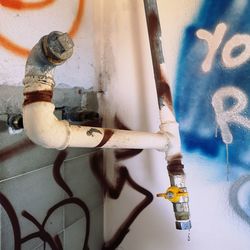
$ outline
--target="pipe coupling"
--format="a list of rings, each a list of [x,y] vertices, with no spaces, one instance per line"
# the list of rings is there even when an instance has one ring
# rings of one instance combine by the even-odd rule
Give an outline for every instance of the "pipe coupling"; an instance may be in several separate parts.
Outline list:
[[[58,31],[53,31],[55,32],[52,32],[48,35],[44,36],[42,40],[42,44],[45,55],[47,57],[48,61],[54,65],[59,65],[66,61],[66,60],[72,56],[74,44],[72,40],[67,33],[63,33]]]

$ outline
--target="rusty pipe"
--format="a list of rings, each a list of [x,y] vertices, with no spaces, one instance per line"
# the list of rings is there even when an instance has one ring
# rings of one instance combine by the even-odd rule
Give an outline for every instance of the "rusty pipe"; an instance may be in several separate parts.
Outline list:
[[[179,191],[176,199],[169,199],[173,204],[176,221],[176,228],[182,230],[190,229],[191,227],[189,204],[189,200],[187,190],[185,186],[185,174],[183,169],[181,147],[179,129],[179,125],[176,121],[173,108],[172,98],[170,86],[167,80],[165,71],[166,67],[162,46],[160,21],[158,11],[157,0],[144,0],[144,4],[148,33],[151,54],[153,67],[155,84],[157,93],[158,102],[160,118],[160,130],[164,133],[169,133],[169,145],[168,150],[166,153],[167,167],[170,179],[170,184],[172,189],[177,188]],[[168,188],[165,194],[160,194],[161,197],[167,198],[172,195]],[[179,196],[182,199],[177,199]]]
[[[24,85],[24,94],[23,117],[24,130],[29,138],[35,143],[44,147],[51,148],[63,149],[67,147],[87,147],[118,148],[129,148],[144,149],[148,148],[166,151],[168,143],[168,135],[161,132],[154,133],[138,131],[132,131],[102,128],[96,128],[85,126],[70,125],[68,121],[64,120],[59,120],[55,117],[54,112],[55,107],[52,101],[54,82],[53,72],[55,67],[65,62],[73,54],[73,43],[68,34],[59,32],[51,32],[48,36],[44,36],[33,48],[27,60],[25,72]]]

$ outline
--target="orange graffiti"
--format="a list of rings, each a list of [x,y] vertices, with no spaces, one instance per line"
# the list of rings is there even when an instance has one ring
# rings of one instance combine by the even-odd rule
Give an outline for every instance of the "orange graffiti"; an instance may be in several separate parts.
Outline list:
[[[17,44],[16,44],[7,38],[0,34],[0,44],[6,49],[14,53],[15,54],[16,54],[23,57],[27,57],[29,53],[29,50],[22,47]]]
[[[41,8],[45,6],[46,5],[50,4],[55,0],[44,0],[39,2],[33,3],[25,3],[21,1],[17,0],[12,1],[6,0],[0,0],[0,2],[3,6],[15,9],[22,9],[26,8],[30,9]],[[21,46],[4,36],[4,35],[0,34],[0,45],[6,49],[19,56],[26,57],[28,56],[30,50]],[[68,32],[68,33],[71,37],[75,36],[80,26],[84,12],[85,2],[84,0],[79,0],[78,8],[76,16]]]
[[[21,0],[0,0],[0,4],[3,6],[8,8],[21,10],[22,9],[39,9],[48,5],[54,2],[56,0],[43,0],[38,2],[34,2],[28,3],[29,2],[24,2]]]

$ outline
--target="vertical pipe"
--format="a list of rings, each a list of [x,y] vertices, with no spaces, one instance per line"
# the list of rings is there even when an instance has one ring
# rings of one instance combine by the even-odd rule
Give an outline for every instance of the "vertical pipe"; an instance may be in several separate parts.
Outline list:
[[[161,30],[157,4],[155,0],[144,0],[144,4],[146,16],[149,38],[151,53],[152,60],[154,72],[154,76],[156,88],[158,99],[158,107],[159,105],[161,123],[164,123],[166,121],[175,121],[175,118],[173,114],[173,108],[171,92],[169,84],[166,78],[165,69],[165,63],[162,46],[161,37]]]
[[[167,80],[165,71],[166,67],[163,53],[161,37],[161,29],[158,11],[158,8],[156,0],[144,0],[144,5],[147,24],[150,45],[154,76],[157,94],[160,117],[160,124],[161,131],[167,133],[170,138],[170,142],[169,149],[166,153],[166,159],[168,164],[167,168],[169,173],[171,186],[177,187],[184,194],[188,194],[185,185],[185,174],[183,170],[184,167],[181,160],[182,158],[180,142],[179,128],[174,115],[172,98],[170,86]],[[177,229],[191,229],[191,223],[189,219],[190,215],[189,213],[188,198],[187,196],[177,201],[179,202],[173,202],[176,220],[176,225]],[[166,194],[160,195],[166,198],[169,194],[167,190]]]

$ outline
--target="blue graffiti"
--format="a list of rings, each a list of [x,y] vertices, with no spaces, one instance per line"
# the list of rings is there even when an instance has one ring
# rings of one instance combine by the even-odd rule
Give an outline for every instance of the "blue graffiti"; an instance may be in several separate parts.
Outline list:
[[[225,156],[220,153],[226,148],[223,142],[218,129],[218,137],[215,136],[217,127],[215,113],[211,103],[214,94],[219,88],[232,86],[241,89],[246,95],[250,101],[250,60],[247,60],[237,67],[226,67],[222,59],[223,49],[228,42],[237,34],[243,34],[250,35],[250,21],[249,17],[250,5],[250,1],[242,0],[207,0],[203,2],[198,14],[190,25],[185,29],[182,47],[179,57],[174,96],[175,101],[174,103],[176,114],[180,124],[180,128],[183,146],[189,152],[195,151],[212,158],[218,158],[225,162]],[[250,136],[250,130],[238,124],[229,124],[230,130],[233,136],[233,142],[229,147],[230,151],[229,160],[233,166],[240,166],[246,168],[250,168],[250,158],[248,155]],[[210,70],[206,72],[202,69],[202,64],[208,53],[208,42],[198,38],[196,33],[200,28],[213,34],[218,24],[226,23],[227,29],[214,55]],[[231,52],[232,59],[244,52],[245,46],[236,46]],[[250,103],[242,115],[250,120]],[[226,109],[234,104],[234,100],[228,99],[225,103]]]

